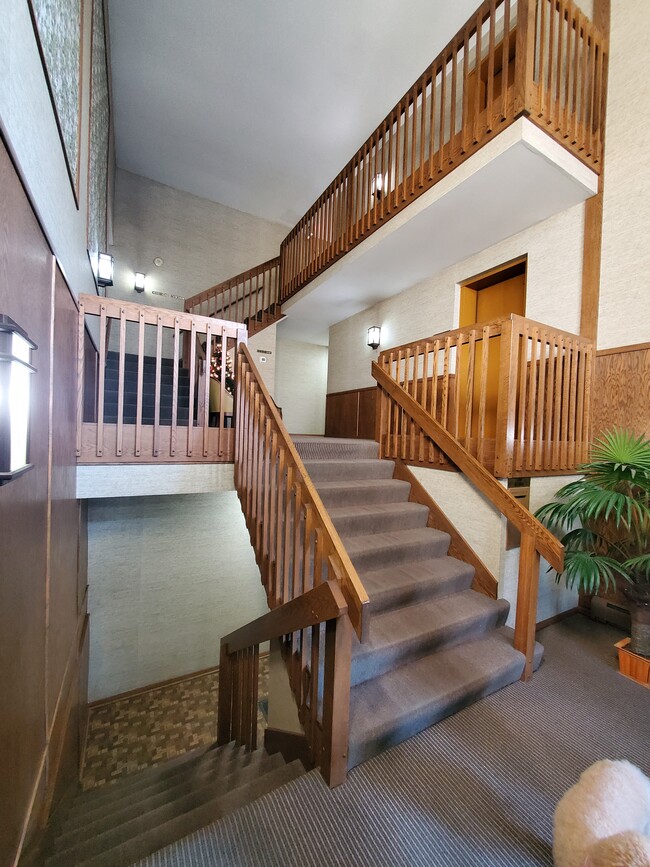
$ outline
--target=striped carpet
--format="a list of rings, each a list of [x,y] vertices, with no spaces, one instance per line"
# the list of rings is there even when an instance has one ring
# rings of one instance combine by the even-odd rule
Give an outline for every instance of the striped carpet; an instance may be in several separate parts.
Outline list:
[[[551,864],[552,814],[557,800],[587,766],[600,758],[626,758],[650,774],[649,742],[650,691],[618,675],[613,643],[622,636],[617,630],[591,622],[577,615],[540,633],[547,657],[532,682],[508,687],[352,770],[345,785],[330,792],[315,771],[141,862],[141,867],[197,867],[201,865],[261,867],[398,867],[402,865],[524,867]]]

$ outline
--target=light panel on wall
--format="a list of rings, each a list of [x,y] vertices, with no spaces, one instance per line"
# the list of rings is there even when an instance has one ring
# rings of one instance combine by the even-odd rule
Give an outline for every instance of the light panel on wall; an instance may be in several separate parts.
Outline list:
[[[376,350],[380,344],[381,330],[380,326],[372,326],[368,328],[368,335],[367,344],[374,350]]]
[[[145,290],[145,274],[141,272],[135,272],[134,279],[134,289],[136,292],[143,293]]]
[[[98,258],[98,264],[97,281],[98,285],[104,287],[113,285],[114,261],[112,255],[100,251]]]
[[[0,485],[5,484],[30,469],[29,455],[30,398],[31,375],[35,370],[31,363],[31,352],[38,347],[17,324],[8,316],[0,313]]]

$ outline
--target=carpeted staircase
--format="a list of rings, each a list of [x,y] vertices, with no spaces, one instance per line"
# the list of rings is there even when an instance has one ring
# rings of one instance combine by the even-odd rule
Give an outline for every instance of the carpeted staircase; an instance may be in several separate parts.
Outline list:
[[[351,681],[349,768],[400,742],[467,705],[521,678],[525,657],[513,648],[510,636],[503,628],[509,611],[508,601],[494,600],[472,590],[473,567],[448,556],[449,535],[427,527],[428,508],[408,501],[411,486],[406,482],[393,479],[394,462],[377,459],[377,442],[294,436],[294,442],[369,595],[372,615],[369,641],[361,644],[354,638]]]
[[[298,760],[286,764],[279,753],[270,756],[262,749],[249,753],[231,744],[223,747],[197,750],[104,787],[79,794],[62,802],[51,819],[44,854],[45,867],[120,867],[128,865],[272,791],[304,773],[304,766]]]
[[[119,354],[115,352],[107,352],[105,375],[104,423],[117,423],[118,403]],[[138,356],[133,354],[125,354],[124,400],[124,424],[136,424],[137,400]],[[151,356],[143,356],[143,391],[142,424],[153,426],[155,419],[156,358]],[[170,358],[161,358],[160,425],[171,426],[172,414],[174,361]],[[189,413],[189,371],[179,366],[178,375],[177,404],[177,425],[187,426]]]

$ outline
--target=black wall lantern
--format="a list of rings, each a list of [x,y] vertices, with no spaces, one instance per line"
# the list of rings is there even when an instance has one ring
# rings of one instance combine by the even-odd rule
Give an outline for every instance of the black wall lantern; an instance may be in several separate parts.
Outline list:
[[[376,350],[380,344],[380,338],[381,330],[379,326],[372,326],[368,328],[368,335],[367,344],[374,350]]]
[[[30,469],[29,455],[30,397],[31,374],[36,371],[31,362],[31,352],[38,347],[17,324],[8,316],[0,313],[0,485],[5,484]]]

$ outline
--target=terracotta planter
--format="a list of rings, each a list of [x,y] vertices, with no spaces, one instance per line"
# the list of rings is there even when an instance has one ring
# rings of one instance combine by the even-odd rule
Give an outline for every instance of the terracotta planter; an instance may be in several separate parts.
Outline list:
[[[619,670],[621,674],[643,685],[647,688],[650,688],[650,659],[634,653],[626,648],[632,639],[626,638],[614,644],[618,650],[619,664]]]

